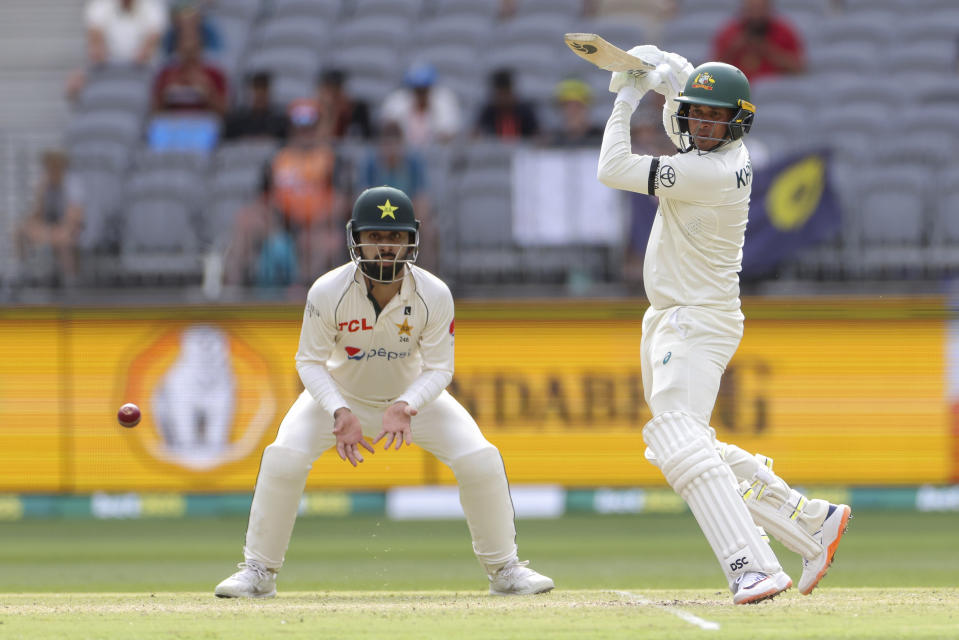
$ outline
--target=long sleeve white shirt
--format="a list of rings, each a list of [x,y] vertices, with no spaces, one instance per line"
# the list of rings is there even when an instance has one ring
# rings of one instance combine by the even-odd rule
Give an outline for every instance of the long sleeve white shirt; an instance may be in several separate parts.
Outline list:
[[[606,126],[599,160],[598,179],[610,187],[659,197],[659,208],[648,240],[644,263],[644,284],[650,304],[657,309],[679,306],[703,306],[726,310],[739,309],[739,277],[752,181],[749,155],[741,140],[728,143],[716,151],[700,155],[695,151],[659,157],[631,153],[630,134],[631,108],[625,101],[616,101]],[[668,99],[666,109],[675,108],[676,102]]]
[[[436,398],[451,383],[454,367],[454,306],[452,296],[446,284],[425,270],[412,266],[399,291],[377,315],[362,275],[354,264],[349,263],[327,273],[316,280],[308,294],[296,359],[298,371],[307,390],[330,414],[357,401],[380,406],[403,400],[415,408],[420,408]]]

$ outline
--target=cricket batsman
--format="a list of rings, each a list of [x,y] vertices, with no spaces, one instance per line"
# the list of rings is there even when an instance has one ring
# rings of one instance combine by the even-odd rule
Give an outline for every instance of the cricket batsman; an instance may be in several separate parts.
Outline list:
[[[649,238],[644,263],[644,282],[650,305],[644,316],[641,345],[641,365],[645,398],[653,416],[643,429],[648,459],[661,469],[671,487],[687,502],[725,574],[736,605],[771,599],[793,585],[765,539],[763,528],[804,559],[798,590],[808,595],[826,573],[850,517],[850,507],[800,495],[772,471],[772,460],[719,441],[709,423],[722,376],[742,337],[744,317],[740,308],[739,279],[751,188],[752,166],[743,140],[755,118],[748,81],[739,68],[713,61],[694,68],[683,57],[645,44],[628,51],[657,67],[648,73],[614,72],[608,88],[617,96],[604,132],[597,177],[606,186],[659,197],[659,206]],[[679,153],[657,157],[631,154],[630,118],[645,93],[652,90],[664,95],[663,125]]]
[[[486,440],[472,417],[446,390],[454,370],[454,303],[448,287],[435,276],[414,265],[419,249],[419,228],[409,196],[397,189],[384,185],[363,191],[355,202],[346,232],[351,261],[319,277],[309,290],[295,362],[305,388],[281,422],[276,439],[264,450],[255,489],[240,569],[214,588],[218,597],[275,597],[276,574],[283,564],[303,490],[313,463],[323,452],[334,447],[340,458],[355,467],[364,461],[362,449],[374,454],[374,445],[385,439],[385,451],[415,442],[451,468],[459,486],[460,498],[477,557],[487,573],[491,595],[535,594],[551,591],[555,583],[518,560],[513,508],[503,462],[498,450]],[[364,437],[373,437],[373,446]]]

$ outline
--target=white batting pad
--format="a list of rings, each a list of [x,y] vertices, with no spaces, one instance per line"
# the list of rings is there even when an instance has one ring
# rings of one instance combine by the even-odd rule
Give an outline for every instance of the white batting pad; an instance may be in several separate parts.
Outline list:
[[[450,466],[459,484],[460,500],[472,538],[474,551],[481,564],[491,573],[517,556],[516,535],[514,520],[514,512],[503,462],[497,449],[491,446],[452,460]]]
[[[737,492],[735,479],[729,467],[722,461],[705,426],[698,424],[687,415],[679,412],[665,412],[647,423],[643,430],[644,440],[659,461],[659,465],[671,487],[686,501],[720,563],[732,590],[736,577],[750,571],[773,574],[783,570],[770,547],[760,536],[741,497]]]
[[[267,447],[262,458],[253,498],[244,551],[244,558],[259,561],[269,568],[278,569],[282,566],[289,543],[298,510],[299,504],[312,463],[310,457],[304,452],[273,444]]]
[[[822,552],[822,546],[810,535],[818,530],[827,512],[829,503],[823,500],[811,500],[789,487],[787,483],[772,471],[773,459],[757,454],[751,455],[737,446],[723,443],[719,448],[720,455],[731,469],[739,482],[743,499],[755,522],[764,528],[787,548],[807,559],[813,559]]]

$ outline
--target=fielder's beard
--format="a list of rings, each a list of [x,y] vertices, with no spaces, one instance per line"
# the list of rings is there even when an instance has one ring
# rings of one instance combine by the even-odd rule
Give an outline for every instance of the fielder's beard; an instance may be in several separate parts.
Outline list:
[[[379,255],[374,259],[361,260],[360,267],[364,274],[372,280],[383,283],[390,283],[402,278],[405,276],[404,267],[405,263],[397,259],[396,255]]]

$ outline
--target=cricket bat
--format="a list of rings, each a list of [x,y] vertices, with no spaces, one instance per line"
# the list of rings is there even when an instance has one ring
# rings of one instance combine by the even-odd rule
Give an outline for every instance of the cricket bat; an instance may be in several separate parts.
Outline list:
[[[610,71],[631,71],[644,73],[655,69],[655,66],[637,57],[630,54],[607,41],[599,35],[590,33],[567,33],[564,37],[565,42],[576,55],[601,68]]]

